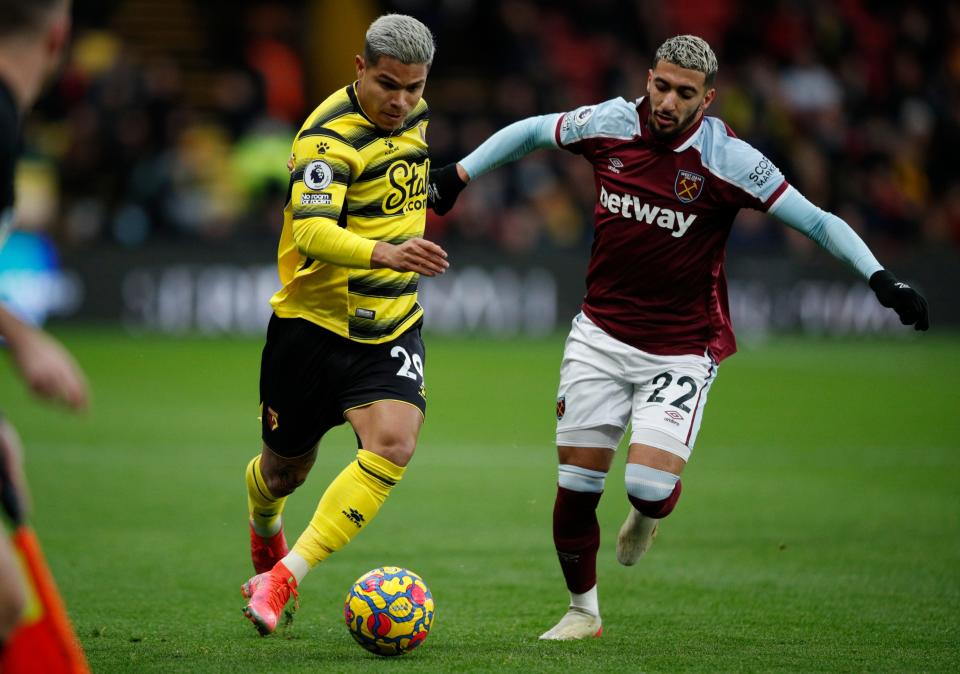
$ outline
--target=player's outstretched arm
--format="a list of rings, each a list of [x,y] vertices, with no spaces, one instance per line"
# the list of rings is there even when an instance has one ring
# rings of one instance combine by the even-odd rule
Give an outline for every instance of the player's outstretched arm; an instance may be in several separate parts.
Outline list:
[[[510,162],[515,161],[538,149],[557,147],[555,131],[560,114],[553,114],[528,118],[511,124],[496,132],[457,164],[451,164],[430,171],[430,183],[428,189],[428,206],[442,216],[452,208],[459,194],[470,180]]]
[[[894,309],[903,325],[914,325],[916,330],[927,330],[929,326],[927,305],[925,299],[909,286],[897,280],[893,274],[883,268],[863,241],[842,219],[815,206],[794,188],[790,188],[768,211],[789,226],[799,231],[859,272],[869,283],[882,306]]]
[[[388,268],[400,272],[415,272],[428,277],[436,276],[443,273],[449,266],[446,251],[438,245],[425,239],[415,238],[398,245],[380,241],[374,246],[370,262],[370,268]]]
[[[70,354],[54,339],[42,331],[24,323],[4,308],[0,306],[0,335],[6,338],[13,361],[31,391],[42,398],[55,402],[59,402],[77,411],[85,409],[89,400],[88,386],[85,376]]]

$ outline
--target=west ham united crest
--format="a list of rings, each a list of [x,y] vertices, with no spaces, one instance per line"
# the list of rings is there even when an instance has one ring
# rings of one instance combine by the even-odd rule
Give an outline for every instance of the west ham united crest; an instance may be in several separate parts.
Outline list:
[[[679,170],[675,180],[674,188],[676,197],[683,203],[688,203],[693,201],[699,197],[703,188],[705,180],[703,176],[686,170]]]
[[[566,407],[565,396],[561,396],[557,398],[556,407],[556,416],[558,420],[562,419],[565,413]]]

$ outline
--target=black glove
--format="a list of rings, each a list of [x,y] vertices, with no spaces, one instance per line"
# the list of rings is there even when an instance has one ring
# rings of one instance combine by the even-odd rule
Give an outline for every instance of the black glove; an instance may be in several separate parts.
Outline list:
[[[460,192],[466,187],[466,183],[461,180],[456,169],[456,163],[452,163],[437,169],[431,169],[429,173],[428,198],[427,204],[437,215],[443,215],[452,209]]]
[[[928,309],[925,299],[908,285],[900,281],[890,272],[886,270],[876,271],[870,278],[869,285],[875,293],[881,305],[895,310],[899,317],[902,324],[907,325],[913,324],[916,330],[927,331],[929,326]]]

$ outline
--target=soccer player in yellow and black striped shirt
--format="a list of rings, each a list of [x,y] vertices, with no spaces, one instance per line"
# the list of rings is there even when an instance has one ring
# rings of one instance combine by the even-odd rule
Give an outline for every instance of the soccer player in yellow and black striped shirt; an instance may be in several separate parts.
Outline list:
[[[281,288],[271,300],[273,310],[261,363],[262,452],[248,463],[246,474],[252,556],[256,575],[242,586],[249,601],[243,612],[264,635],[272,632],[291,594],[311,568],[347,543],[373,518],[412,457],[425,411],[424,350],[420,333],[422,310],[416,299],[419,277],[441,274],[448,267],[445,250],[423,239],[429,166],[426,138],[428,110],[422,94],[435,49],[431,32],[410,16],[390,14],[373,21],[367,32],[363,56],[356,56],[357,82],[333,93],[311,114],[296,137],[290,162],[291,178],[278,254]],[[327,487],[312,519],[291,550],[287,549],[281,517],[286,497],[303,483],[315,459],[319,440],[328,429],[347,420],[361,442],[356,458]]]

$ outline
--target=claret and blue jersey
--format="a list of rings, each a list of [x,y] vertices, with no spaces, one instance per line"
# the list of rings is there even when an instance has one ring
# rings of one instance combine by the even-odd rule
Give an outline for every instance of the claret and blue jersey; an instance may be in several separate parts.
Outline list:
[[[655,137],[647,125],[651,106],[645,97],[633,102],[618,98],[569,112],[527,118],[501,129],[458,163],[471,179],[536,150],[559,147],[583,156],[593,165],[597,200],[594,212],[595,230],[583,309],[598,326],[618,340],[654,355],[708,355],[718,362],[737,350],[728,306],[724,264],[726,242],[737,212],[743,207],[767,212],[802,233],[856,270],[866,280],[883,268],[857,234],[841,219],[815,206],[787,182],[777,167],[716,117],[702,117],[682,134],[668,141]]]
[[[736,137],[724,121],[705,116],[683,134],[666,143],[653,136],[644,122],[649,114],[649,103],[644,97],[634,103],[618,98],[560,115],[555,128],[556,145],[585,157],[593,165],[596,185],[595,231],[583,310],[608,333],[633,346],[656,354],[673,355],[709,352],[718,361],[733,353],[736,347],[729,314],[723,265],[726,240],[737,212],[743,207],[766,211],[789,187],[780,171],[758,151]]]

